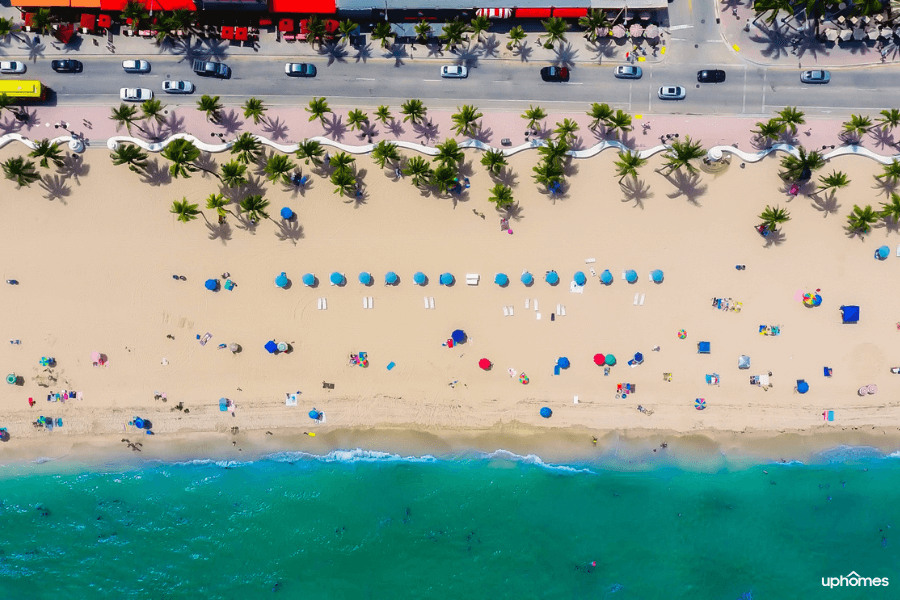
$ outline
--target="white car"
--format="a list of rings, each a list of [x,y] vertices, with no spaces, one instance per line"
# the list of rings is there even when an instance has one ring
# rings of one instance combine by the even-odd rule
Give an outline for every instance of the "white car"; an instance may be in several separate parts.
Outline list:
[[[135,102],[143,102],[153,98],[153,93],[150,89],[144,88],[121,88],[120,95],[121,100]]]
[[[441,78],[466,78],[468,74],[468,70],[465,66],[457,65],[445,65],[441,67]]]
[[[21,74],[26,72],[26,64],[22,62],[18,61],[0,61],[0,73],[7,74]]]
[[[680,100],[685,98],[686,94],[685,88],[678,86],[664,86],[659,88],[658,93],[659,99],[666,100]]]
[[[642,76],[642,71],[641,67],[628,65],[621,66],[617,66],[614,71],[614,77],[622,79],[640,79]]]
[[[122,64],[124,71],[131,73],[146,73],[150,71],[150,63],[145,60],[125,60]]]
[[[162,88],[164,92],[174,94],[189,94],[194,92],[194,86],[191,82],[183,80],[166,80],[162,82]]]

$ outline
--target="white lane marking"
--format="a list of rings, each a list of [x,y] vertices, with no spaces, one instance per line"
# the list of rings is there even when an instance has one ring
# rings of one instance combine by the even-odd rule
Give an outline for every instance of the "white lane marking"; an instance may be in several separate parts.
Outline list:
[[[361,81],[376,81],[376,79],[374,78],[363,78],[357,77],[356,80]]]
[[[424,82],[437,82],[441,81],[440,79],[436,80],[430,79],[425,79]]]
[[[491,82],[496,83],[506,83],[510,81],[508,80],[494,80]]]
[[[669,29],[670,32],[673,31],[692,28],[695,26],[692,24],[686,24],[682,25],[670,26]]]
[[[746,111],[747,84],[747,68],[745,64],[744,68],[743,79],[743,89],[742,110],[742,114],[747,112]]]
[[[766,68],[764,71],[764,79],[762,89],[761,109],[765,113],[766,100],[766,96],[768,84],[767,83],[767,77],[768,71]]]

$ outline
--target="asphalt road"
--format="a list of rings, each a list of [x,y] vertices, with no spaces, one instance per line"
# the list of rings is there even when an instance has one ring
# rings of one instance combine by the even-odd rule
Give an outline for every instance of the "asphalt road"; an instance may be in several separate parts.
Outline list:
[[[261,57],[231,57],[227,62],[234,68],[231,80],[220,80],[195,76],[186,60],[176,56],[159,56],[151,58],[152,72],[142,75],[124,73],[121,67],[122,57],[86,57],[83,74],[54,74],[47,60],[29,64],[27,75],[2,77],[38,78],[54,90],[59,105],[116,105],[120,87],[147,87],[170,103],[191,103],[202,94],[219,95],[226,105],[239,105],[249,96],[259,97],[273,105],[305,105],[310,96],[325,96],[333,106],[357,106],[388,102],[395,105],[409,98],[420,98],[430,107],[452,107],[469,102],[483,109],[515,107],[535,103],[549,108],[585,110],[585,104],[602,101],[632,113],[719,114],[768,115],[786,105],[797,106],[809,114],[845,115],[856,111],[876,111],[900,106],[895,93],[900,86],[900,72],[892,69],[852,68],[832,71],[832,82],[826,85],[804,85],[799,82],[799,69],[764,68],[733,63],[715,65],[696,60],[643,64],[644,76],[638,81],[615,80],[612,65],[575,64],[569,83],[549,83],[541,81],[538,70],[545,64],[487,61],[472,63],[467,80],[442,80],[438,73],[441,62],[371,59],[365,63],[313,60],[320,72],[315,79],[289,78],[284,73],[284,60]],[[193,81],[198,89],[190,98],[162,94],[161,82],[167,78]],[[701,67],[726,69],[727,80],[719,84],[697,84],[696,71]],[[683,101],[660,101],[655,94],[661,85],[682,85],[688,92]]]

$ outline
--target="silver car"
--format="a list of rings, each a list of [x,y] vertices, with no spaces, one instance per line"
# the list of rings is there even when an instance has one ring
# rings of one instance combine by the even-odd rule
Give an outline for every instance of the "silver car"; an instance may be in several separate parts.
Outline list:
[[[162,88],[164,92],[172,94],[189,94],[194,92],[194,86],[191,82],[183,80],[167,80],[162,82]]]
[[[150,89],[144,88],[121,88],[120,95],[121,100],[133,102],[143,102],[153,98],[153,93]]]
[[[659,88],[658,93],[659,99],[666,100],[680,100],[685,98],[686,94],[685,88],[678,86],[664,86]]]
[[[830,80],[830,75],[829,71],[823,70],[808,70],[801,73],[800,79],[802,83],[813,84],[827,84]]]
[[[0,73],[7,74],[21,74],[26,72],[26,63],[19,61],[0,61]]]
[[[125,60],[122,64],[124,70],[129,73],[146,73],[150,71],[150,63],[145,60]]]
[[[642,76],[642,70],[639,66],[624,65],[622,66],[617,66],[614,71],[614,77],[622,79],[640,79]]]
[[[441,67],[441,78],[466,78],[468,74],[468,70],[465,66],[457,65],[445,65]]]

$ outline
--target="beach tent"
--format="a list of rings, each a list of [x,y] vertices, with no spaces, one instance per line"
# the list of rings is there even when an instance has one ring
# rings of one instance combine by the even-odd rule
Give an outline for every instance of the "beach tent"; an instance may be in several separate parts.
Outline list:
[[[534,280],[533,276],[529,271],[524,271],[520,278],[521,281],[524,285],[529,286],[533,284]]]
[[[454,276],[450,273],[442,273],[439,279],[439,284],[444,286],[448,286],[452,285],[454,281]]]
[[[413,277],[413,280],[416,285],[424,285],[426,281],[426,277],[424,273],[420,272],[416,272]]]
[[[364,285],[370,285],[372,282],[372,275],[367,272],[361,272],[358,277],[359,282]]]
[[[879,247],[876,252],[875,257],[880,260],[884,260],[888,258],[890,251],[889,246],[884,245]]]
[[[482,358],[479,362],[479,366],[481,369],[486,371],[490,369],[492,365],[490,361],[486,358]]]
[[[466,339],[466,335],[464,331],[460,329],[452,331],[451,338],[453,342],[457,344],[464,343]]]
[[[656,269],[650,273],[652,281],[655,283],[661,283],[664,278],[664,274],[662,270]]]
[[[338,272],[333,272],[330,276],[330,283],[333,285],[344,285],[345,281],[344,275]]]
[[[557,364],[561,369],[565,369],[569,368],[570,364],[569,358],[565,357],[560,357],[557,362]]]
[[[495,276],[494,283],[502,287],[509,285],[509,279],[507,275],[503,273],[497,273]]]
[[[391,271],[386,274],[385,279],[386,284],[392,285],[396,284],[399,278],[395,272]]]
[[[282,219],[289,220],[293,218],[294,214],[294,213],[291,209],[287,207],[283,207],[280,212]]]
[[[223,412],[227,411],[228,409],[228,400],[223,397],[219,399],[219,410]]]
[[[610,366],[614,366],[616,364],[617,360],[615,356],[611,354],[606,354],[605,357],[605,361],[606,365]]]
[[[542,407],[540,410],[540,415],[544,418],[550,418],[552,415],[552,410],[548,407]]]
[[[857,323],[859,320],[859,307],[854,305],[842,305],[840,309],[842,313],[842,317],[843,323]]]
[[[604,355],[599,353],[595,354],[593,359],[596,365],[600,366],[604,366],[606,363],[606,359]]]
[[[311,273],[305,273],[302,278],[303,284],[310,287],[314,286],[316,282],[315,276]]]
[[[797,380],[797,390],[800,394],[804,394],[808,392],[809,390],[809,384],[804,380]]]
[[[277,345],[275,341],[271,340],[265,343],[265,350],[269,353],[275,353],[277,350]]]
[[[285,288],[288,283],[288,279],[285,272],[280,272],[282,273],[275,278],[275,285],[280,288]]]
[[[751,364],[750,357],[746,355],[740,355],[738,363],[738,369],[749,369]]]
[[[705,354],[710,354],[711,348],[710,342],[698,342],[698,353]]]
[[[637,274],[635,270],[627,270],[625,274],[626,281],[629,283],[635,283],[637,280]]]
[[[552,285],[556,285],[559,281],[559,277],[556,271],[551,270],[547,272],[545,276],[545,280],[548,284]]]
[[[218,280],[214,279],[207,279],[204,285],[206,289],[210,291],[217,291],[219,286]]]
[[[584,286],[586,282],[586,278],[585,274],[581,271],[577,271],[574,275],[574,280],[577,286]]]
[[[608,269],[603,271],[600,277],[601,282],[605,285],[610,285],[614,280],[613,276]]]

